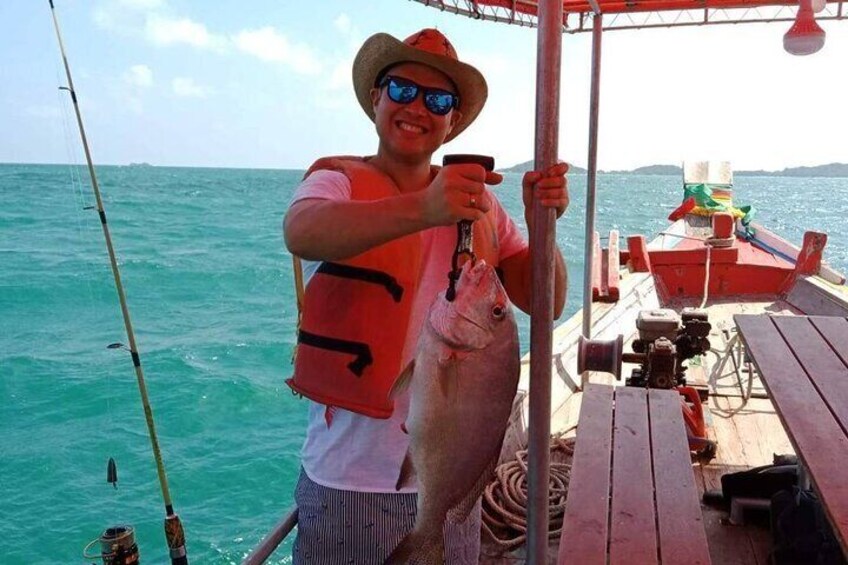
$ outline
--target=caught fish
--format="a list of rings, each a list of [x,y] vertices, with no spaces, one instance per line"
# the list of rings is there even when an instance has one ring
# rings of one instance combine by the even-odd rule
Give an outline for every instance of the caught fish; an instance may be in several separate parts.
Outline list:
[[[454,301],[447,301],[443,293],[439,295],[430,310],[419,340],[416,356],[395,384],[393,394],[409,386],[411,408],[405,425],[410,437],[410,445],[401,467],[396,487],[400,489],[418,478],[418,509],[414,528],[400,543],[386,561],[387,565],[406,563],[442,563],[444,558],[443,527],[446,519],[461,524],[468,516],[494,473],[518,384],[520,365],[517,328],[508,297],[493,267],[480,260],[473,266],[469,261],[462,267]]]

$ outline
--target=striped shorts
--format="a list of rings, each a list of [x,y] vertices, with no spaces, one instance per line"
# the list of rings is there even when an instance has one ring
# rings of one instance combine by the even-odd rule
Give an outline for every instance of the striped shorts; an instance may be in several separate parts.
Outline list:
[[[302,469],[295,493],[295,499],[298,509],[298,527],[292,555],[294,565],[381,565],[391,552],[414,526],[417,504],[417,495],[413,493],[376,493],[345,491],[322,486],[313,482]],[[479,562],[480,542],[480,501],[464,523],[459,525],[446,523],[444,534],[446,563],[453,565],[475,565]]]

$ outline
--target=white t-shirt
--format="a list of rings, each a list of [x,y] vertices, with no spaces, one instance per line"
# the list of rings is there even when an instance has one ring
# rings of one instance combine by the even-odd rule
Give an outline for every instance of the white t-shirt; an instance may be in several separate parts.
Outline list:
[[[301,454],[303,468],[312,481],[331,488],[364,492],[394,492],[401,464],[409,443],[408,435],[401,430],[401,424],[405,422],[409,406],[408,394],[396,396],[394,413],[389,419],[377,419],[336,408],[330,427],[326,426],[324,405],[310,401],[307,435]],[[436,296],[447,287],[452,254],[456,246],[456,226],[442,226],[422,231],[422,271],[417,294],[413,303],[408,334],[404,351],[404,364],[413,358],[420,331],[427,312]],[[349,200],[351,192],[350,180],[341,172],[321,170],[311,174],[296,190],[292,202],[308,199]],[[514,223],[491,192],[489,192],[495,211],[500,261],[526,248],[526,242]],[[321,262],[303,261],[305,285]],[[399,492],[416,492],[414,486]]]

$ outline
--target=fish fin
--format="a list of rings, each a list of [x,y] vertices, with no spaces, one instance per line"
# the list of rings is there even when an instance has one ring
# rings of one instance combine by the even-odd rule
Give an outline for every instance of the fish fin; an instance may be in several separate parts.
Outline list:
[[[470,489],[465,498],[447,512],[447,518],[451,523],[456,524],[464,523],[475,506],[478,500],[485,489],[494,476],[497,465],[500,450],[498,450],[481,474],[474,486]]]
[[[402,463],[397,481],[395,486],[395,490],[398,491],[405,487],[411,486],[416,475],[415,469],[412,460],[410,451],[407,450]]]
[[[413,359],[404,369],[394,383],[389,393],[389,398],[394,398],[408,388],[412,376],[414,371],[415,360]]]
[[[401,541],[384,562],[384,565],[404,565],[408,564],[425,565],[443,565],[444,561],[445,548],[442,528],[434,532],[419,532],[414,530],[404,538]]]

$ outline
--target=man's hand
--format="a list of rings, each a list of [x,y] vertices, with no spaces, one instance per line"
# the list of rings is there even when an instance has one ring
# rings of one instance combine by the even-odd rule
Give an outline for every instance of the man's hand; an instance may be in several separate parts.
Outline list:
[[[538,199],[543,207],[555,209],[557,219],[567,210],[569,202],[566,174],[569,168],[568,163],[560,162],[545,171],[528,171],[524,176],[522,181],[523,199],[525,210],[525,217],[529,227],[532,213],[532,205],[534,196]]]
[[[423,216],[426,223],[431,226],[450,225],[462,220],[480,220],[491,207],[490,199],[485,189],[485,185],[497,185],[503,180],[502,175],[494,172],[487,172],[480,164],[454,164],[442,167],[432,182],[423,192]]]

